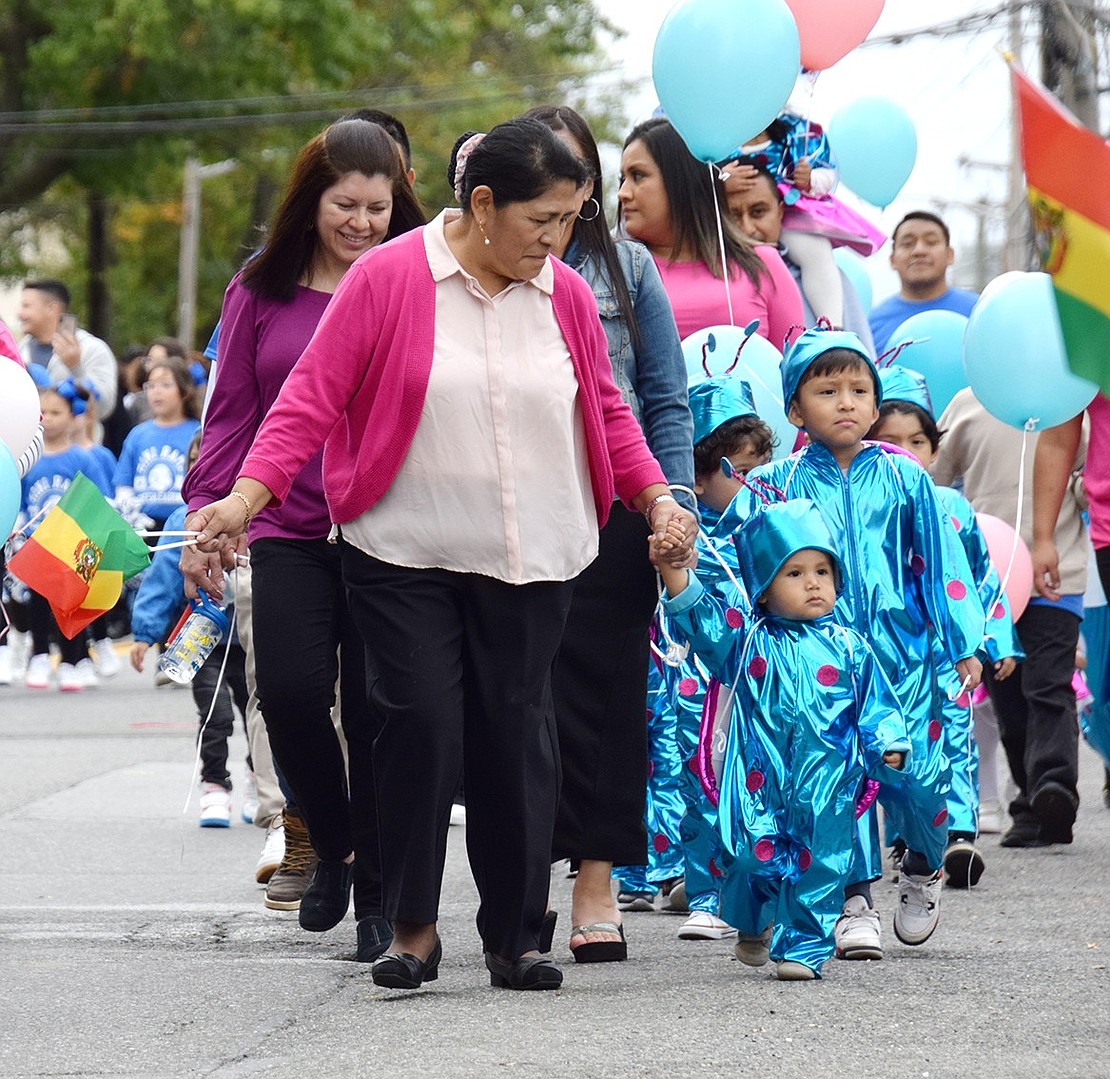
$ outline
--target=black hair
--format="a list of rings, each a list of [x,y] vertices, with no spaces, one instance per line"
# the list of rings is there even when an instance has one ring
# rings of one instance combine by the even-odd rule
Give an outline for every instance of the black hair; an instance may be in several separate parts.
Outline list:
[[[59,280],[47,278],[40,278],[24,282],[23,288],[42,292],[60,302],[68,311],[71,301],[71,293],[65,284]]]
[[[934,454],[938,449],[943,433],[938,427],[932,415],[923,408],[915,403],[908,401],[897,399],[884,402],[879,409],[879,416],[866,437],[873,440],[878,437],[875,433],[882,425],[884,419],[893,413],[904,415],[914,418],[920,423],[922,432],[929,441]]]
[[[412,163],[411,143],[405,126],[398,118],[391,114],[375,108],[362,108],[340,117],[340,120],[360,120],[376,124],[383,128],[401,150],[406,169],[411,169]]]
[[[781,204],[785,201],[777,180],[766,165],[757,163],[754,158],[742,157],[736,159],[739,164],[753,167],[758,177],[766,180],[776,201]]]
[[[519,117],[493,127],[467,157],[462,182],[461,204],[465,215],[470,213],[473,191],[480,186],[490,187],[495,207],[499,208],[507,204],[528,201],[540,196],[559,181],[570,180],[578,189],[594,177],[591,169],[543,123],[534,119]],[[448,181],[454,189],[457,167],[457,154],[463,140],[459,139],[453,149],[447,175]]]
[[[445,175],[449,186],[454,190],[457,165],[457,159],[459,151],[463,144],[479,132],[472,130],[467,130],[458,136],[451,148]]]
[[[674,239],[673,251],[688,249],[718,278],[724,278],[717,227],[718,216],[722,227],[726,260],[744,271],[756,289],[760,288],[762,278],[769,277],[768,271],[748,240],[740,233],[729,215],[723,184],[713,178],[708,165],[695,159],[681,137],[669,121],[663,118],[652,118],[636,126],[623,144],[626,149],[634,141],[642,141],[659,170],[669,202]]]
[[[60,390],[55,384],[50,386],[40,387],[38,391],[40,402],[48,396],[53,395],[64,401],[71,414],[74,412],[73,398]]]
[[[161,346],[169,356],[175,356],[183,360],[188,361],[189,355],[185,345],[181,340],[173,337],[159,337],[152,340],[147,347],[148,354],[150,348],[157,346]]]
[[[317,245],[315,224],[322,193],[350,172],[369,176],[382,175],[391,181],[393,202],[390,223],[384,239],[389,240],[425,223],[424,213],[406,178],[395,142],[380,125],[357,119],[337,121],[308,142],[298,155],[283,199],[275,214],[264,247],[246,263],[240,276],[244,286],[252,291],[284,303],[292,300],[299,282],[310,272]]]
[[[777,444],[777,439],[768,424],[757,416],[747,415],[728,419],[693,447],[695,478],[699,479],[714,474],[720,467],[721,459],[743,450],[748,445],[757,456],[769,456]]]
[[[950,232],[945,222],[936,214],[926,211],[911,211],[905,215],[894,229],[891,235],[891,242],[892,246],[896,243],[898,231],[905,224],[911,221],[920,220],[935,224],[941,229],[947,246],[951,246]]]
[[[866,370],[875,384],[876,396],[879,392],[879,383],[871,366],[861,354],[851,349],[843,348],[832,348],[820,354],[805,371],[799,380],[795,393],[795,397],[802,386],[814,378],[829,376],[848,371]]]
[[[597,144],[587,123],[581,115],[569,107],[548,105],[532,108],[523,116],[541,121],[555,132],[566,131],[584,153],[586,163],[594,172],[594,185],[591,197],[599,209],[591,219],[577,218],[572,225],[574,241],[590,260],[601,263],[608,283],[614,292],[622,319],[629,328],[633,349],[638,349],[641,341],[633,304],[606,217],[601,163]]]
[[[164,359],[151,360],[145,365],[146,377],[150,376],[151,372],[158,369],[164,369],[170,372],[181,397],[183,410],[187,418],[200,420],[200,407],[197,401],[195,382],[185,360],[176,356],[169,355]]]

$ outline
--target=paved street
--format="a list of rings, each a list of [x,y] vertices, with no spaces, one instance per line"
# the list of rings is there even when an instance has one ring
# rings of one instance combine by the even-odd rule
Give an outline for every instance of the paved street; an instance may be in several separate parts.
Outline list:
[[[463,829],[452,829],[441,926],[445,955],[439,981],[413,994],[377,989],[364,966],[353,963],[354,920],[324,935],[302,933],[294,915],[266,911],[252,873],[263,832],[237,821],[230,830],[200,830],[192,806],[181,814],[190,784],[194,719],[189,692],[153,686],[128,668],[104,687],[78,696],[0,687],[0,994],[0,1076],[458,1076],[523,1075],[642,1076],[767,1075],[776,1078],[831,1075],[921,1077],[1110,1076],[1110,813],[1100,802],[1101,767],[1091,751],[1082,748],[1082,807],[1073,846],[1023,852],[1001,851],[994,836],[984,840],[988,872],[971,895],[946,890],[941,925],[933,940],[918,950],[898,945],[890,928],[897,889],[885,880],[875,887],[888,950],[882,963],[830,963],[820,984],[781,984],[734,961],[729,943],[679,942],[675,915],[635,914],[626,917],[632,959],[624,965],[575,966],[566,950],[569,885],[558,866],[553,876],[553,906],[562,912],[554,955],[565,961],[566,983],[559,993],[518,994],[489,988],[473,926],[475,895],[466,866]],[[238,733],[233,754],[239,778],[246,745]]]

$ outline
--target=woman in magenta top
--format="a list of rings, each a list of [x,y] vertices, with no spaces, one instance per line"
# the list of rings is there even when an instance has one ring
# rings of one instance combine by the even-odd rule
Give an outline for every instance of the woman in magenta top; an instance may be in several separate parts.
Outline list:
[[[709,326],[734,324],[741,327],[758,318],[758,333],[780,349],[792,328],[805,325],[801,293],[775,247],[751,244],[735,228],[728,213],[722,186],[712,180],[707,166],[697,161],[668,120],[655,118],[638,125],[627,138],[621,158],[621,184],[618,194],[621,224],[628,235],[646,245],[654,256],[675,316],[681,339]],[[721,246],[717,228],[718,212],[722,223],[728,280],[721,267]]]
[[[275,761],[297,804],[298,821],[286,824],[286,844],[291,854],[305,823],[319,861],[298,906],[301,928],[320,932],[334,927],[347,913],[353,876],[360,960],[372,959],[388,945],[389,928],[382,917],[371,746],[379,725],[368,704],[364,649],[345,599],[338,550],[329,540],[331,521],[324,490],[322,454],[316,446],[293,475],[283,503],[258,513],[250,528],[253,651],[258,697]],[[228,492],[263,421],[311,338],[339,283],[358,257],[381,242],[423,223],[424,216],[405,178],[396,144],[379,125],[356,119],[337,122],[303,147],[264,246],[229,284],[222,309],[217,362],[204,423],[200,457],[181,489],[191,511]],[[184,548],[181,569],[192,586],[220,595],[224,579],[218,558]],[[331,721],[337,680],[349,763]],[[298,896],[267,892],[267,905],[293,910]]]
[[[323,443],[325,492],[339,542],[348,594],[377,677],[373,693],[385,721],[374,747],[385,911],[394,928],[394,947],[372,967],[375,984],[409,990],[437,977],[442,952],[436,927],[451,801],[466,767],[468,851],[481,902],[477,920],[492,984],[518,989],[552,989],[562,983],[562,972],[540,953],[551,946],[546,904],[558,782],[550,674],[576,576],[593,558],[615,493],[646,514],[660,547],[669,523],[681,536],[670,556],[685,559],[696,530],[692,516],[676,504],[631,412],[613,382],[606,341],[590,286],[549,254],[581,205],[589,169],[541,123],[515,119],[460,147],[455,177],[462,211],[446,211],[427,226],[361,258],[340,286],[314,337],[265,421],[229,496],[196,514],[205,542],[240,533],[253,513],[284,500],[303,462]]]

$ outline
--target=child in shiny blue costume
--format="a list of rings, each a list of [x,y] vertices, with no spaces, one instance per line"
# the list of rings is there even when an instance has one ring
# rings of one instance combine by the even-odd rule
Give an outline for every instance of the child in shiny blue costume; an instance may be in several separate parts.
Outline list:
[[[899,699],[912,747],[913,767],[880,787],[879,800],[896,831],[906,842],[894,927],[899,940],[912,945],[924,944],[939,922],[942,865],[946,842],[951,767],[944,751],[941,724],[933,722],[937,708],[937,683],[932,661],[933,632],[969,693],[980,683],[981,664],[976,655],[982,640],[984,617],[966,556],[937,499],[933,483],[916,461],[863,439],[876,420],[882,397],[876,366],[857,336],[844,331],[810,330],[799,336],[782,362],[783,394],[790,420],[808,434],[810,444],[796,454],[751,473],[748,481],[781,499],[808,498],[817,504],[841,554],[846,584],[834,607],[835,620],[864,634]],[[875,814],[860,819],[856,856],[838,937],[838,953],[847,958],[879,958],[882,954],[877,915],[871,904],[869,882],[882,875]],[[730,533],[761,507],[761,497],[742,489],[721,519],[717,531]]]
[[[814,503],[802,499],[771,505],[748,520],[735,537],[744,587],[756,603],[738,627],[735,606],[728,606],[686,571],[660,566],[668,594],[665,605],[708,666],[727,688],[728,731],[719,787],[718,824],[729,859],[722,894],[722,915],[739,929],[737,956],[743,963],[759,967],[771,957],[781,980],[814,980],[834,951],[834,931],[852,861],[857,799],[863,794],[866,774],[897,778],[910,748],[897,700],[866,642],[856,632],[837,624],[830,614],[844,583],[839,558],[828,529]]]

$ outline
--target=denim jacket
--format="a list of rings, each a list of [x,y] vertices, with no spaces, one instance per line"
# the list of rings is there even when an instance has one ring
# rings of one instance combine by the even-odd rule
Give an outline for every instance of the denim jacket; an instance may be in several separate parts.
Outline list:
[[[647,248],[634,241],[616,240],[616,248],[635,313],[640,336],[639,350],[634,349],[629,325],[621,316],[618,301],[602,263],[592,260],[572,242],[563,259],[590,284],[597,301],[600,317],[606,334],[615,383],[640,424],[649,447],[670,483],[693,487],[692,419],[687,400],[687,374],[673,314],[657,269]],[[679,496],[687,504],[690,499]]]

